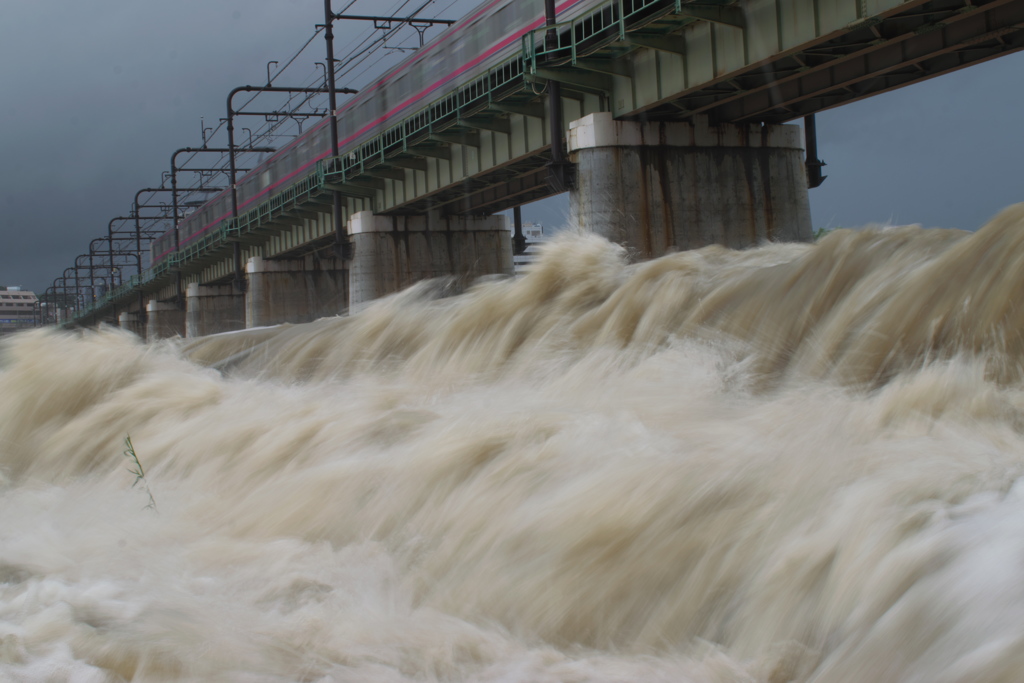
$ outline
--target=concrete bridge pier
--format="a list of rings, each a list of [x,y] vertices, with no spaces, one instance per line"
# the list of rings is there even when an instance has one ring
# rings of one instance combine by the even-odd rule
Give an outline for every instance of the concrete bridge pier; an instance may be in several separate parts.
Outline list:
[[[590,114],[570,124],[568,150],[577,167],[577,186],[570,194],[571,207],[581,227],[627,247],[635,259],[650,259],[674,250],[686,250],[716,244],[739,249],[765,241],[810,241],[812,230],[800,127],[791,125],[709,125],[705,117],[698,117],[694,123],[615,121],[609,112]]]
[[[236,330],[245,329],[246,325],[245,295],[234,288],[231,284],[206,286],[191,282],[186,291],[185,336],[190,338]]]
[[[254,257],[249,259],[246,266],[248,286],[245,295],[245,327],[249,328],[288,323],[305,323],[322,317],[338,315],[347,311],[348,302],[347,272],[342,262],[332,259],[315,259],[312,255],[301,259],[273,260]]]
[[[144,338],[146,333],[144,317],[138,313],[124,311],[118,315],[118,328],[126,330],[135,334],[141,338]]]
[[[184,337],[186,332],[185,325],[185,312],[174,302],[163,302],[156,300],[150,300],[146,306],[146,341],[151,342],[161,339],[177,336]]]
[[[353,244],[353,260],[351,264],[351,281],[350,307],[354,309],[373,300],[398,291],[420,280],[451,275],[470,279],[489,274],[513,274],[513,268],[510,231],[504,216],[443,216],[436,212],[418,215],[376,215],[368,211],[353,213],[348,222],[348,231]]]

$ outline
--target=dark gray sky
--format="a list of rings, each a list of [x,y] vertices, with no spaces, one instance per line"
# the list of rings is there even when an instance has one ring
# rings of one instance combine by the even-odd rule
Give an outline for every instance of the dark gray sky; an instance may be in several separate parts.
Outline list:
[[[3,121],[0,151],[0,285],[21,285],[41,292],[98,237],[105,235],[109,218],[129,212],[136,190],[159,185],[175,148],[201,145],[200,116],[213,128],[224,115],[226,95],[235,86],[266,83],[268,60],[286,61],[300,49],[323,19],[321,0],[176,0],[172,2],[117,0],[26,2],[0,0],[0,115]],[[1024,136],[1018,115],[1024,108],[1024,55],[1018,54],[822,114],[818,118],[820,156],[827,162],[828,181],[810,194],[815,227],[857,226],[872,222],[921,223],[930,226],[976,228],[1002,207],[1024,199],[1024,173],[1019,168]],[[319,72],[312,62],[324,60],[323,38],[319,35],[274,85],[313,85]],[[400,53],[380,50],[338,82],[358,87],[374,72],[400,58]],[[565,223],[566,200],[555,198],[524,209],[524,218],[555,226]],[[349,12],[372,14],[406,13],[426,0],[358,0]],[[352,23],[338,29],[337,50],[341,58],[372,32],[368,25]],[[422,14],[456,19],[477,3],[472,0],[437,0]],[[411,46],[417,41],[409,29],[388,44]],[[257,129],[264,122],[251,119],[237,124]],[[227,144],[222,130],[211,144]],[[279,101],[261,100],[259,104],[273,108]],[[334,0],[336,12],[347,2]]]

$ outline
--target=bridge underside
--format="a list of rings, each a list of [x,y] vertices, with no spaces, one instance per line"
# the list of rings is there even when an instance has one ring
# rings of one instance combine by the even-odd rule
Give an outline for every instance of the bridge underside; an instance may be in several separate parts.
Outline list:
[[[857,16],[850,10],[834,24],[850,19],[844,26],[830,25],[832,31],[816,40],[708,80],[664,97],[657,96],[673,89],[672,79],[660,75],[679,59],[670,52],[656,50],[636,57],[635,68],[640,71],[642,62],[657,70],[657,85],[646,79],[632,111],[621,113],[620,117],[676,120],[704,114],[714,121],[741,123],[756,122],[781,123],[895,89],[1024,49],[1024,3],[1014,0],[975,1],[971,0],[935,0],[926,2],[908,2],[875,15]],[[708,24],[701,60],[716,66],[722,57],[712,45],[740,40],[737,31],[748,35],[754,30],[748,20],[747,28]],[[817,2],[806,1],[806,31],[823,16]],[[626,38],[626,44],[643,44],[659,34],[651,31],[657,24]],[[614,60],[619,45],[608,46],[601,57]],[[749,36],[747,42],[772,39],[769,35]]]
[[[550,104],[545,85],[554,80],[561,84],[562,130],[590,113],[609,112],[618,120],[745,124],[782,123],[1024,49],[1024,0],[748,0],[737,3],[692,3],[675,0],[617,0],[561,29],[559,47],[548,51],[525,44],[521,55],[343,156],[322,163],[317,173],[178,253],[175,258],[113,292],[80,319],[85,323],[108,319],[146,299],[180,300],[188,284],[211,285],[230,282],[238,267],[234,244],[239,243],[241,259],[333,259],[332,192],[343,195],[342,222],[363,211],[386,216],[484,216],[557,193],[546,180],[550,153]]]

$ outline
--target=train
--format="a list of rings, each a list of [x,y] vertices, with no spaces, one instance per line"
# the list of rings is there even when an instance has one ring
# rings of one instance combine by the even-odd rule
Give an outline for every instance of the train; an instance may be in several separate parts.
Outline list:
[[[237,183],[239,215],[272,195],[283,191],[315,171],[317,161],[333,155],[344,155],[448,93],[452,92],[514,56],[520,51],[522,36],[545,25],[544,0],[487,0],[355,95],[337,110],[339,144],[337,150],[330,150],[329,118],[325,118],[247,173]],[[180,250],[232,217],[230,190],[225,190],[179,222],[177,243]],[[555,5],[559,22],[574,18],[607,0],[565,0]],[[175,252],[175,230],[171,229],[154,240],[151,246],[151,265],[155,266]]]

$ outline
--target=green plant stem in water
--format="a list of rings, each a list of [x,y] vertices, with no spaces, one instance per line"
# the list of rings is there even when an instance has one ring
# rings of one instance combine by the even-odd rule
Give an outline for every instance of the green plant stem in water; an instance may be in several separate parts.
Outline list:
[[[132,485],[133,488],[141,482],[144,490],[148,497],[149,501],[144,509],[150,509],[157,511],[155,500],[148,486],[143,467],[140,462],[131,441],[130,435],[126,435],[124,455],[132,461],[135,469],[129,468],[128,471],[133,474],[136,478]]]

